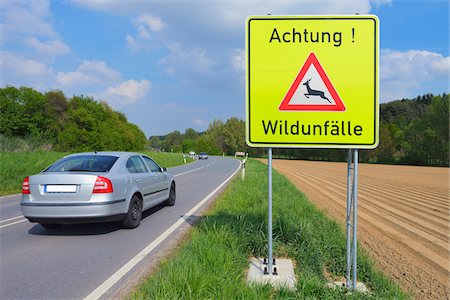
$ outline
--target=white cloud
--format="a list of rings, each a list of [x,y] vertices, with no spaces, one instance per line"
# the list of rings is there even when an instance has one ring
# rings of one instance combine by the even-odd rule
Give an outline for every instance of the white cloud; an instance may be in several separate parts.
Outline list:
[[[241,26],[243,21],[250,15],[265,15],[268,13],[282,15],[317,14],[341,14],[368,13],[372,3],[375,5],[390,3],[390,0],[343,0],[339,1],[309,0],[254,0],[238,1],[216,0],[205,1],[203,0],[192,0],[187,2],[171,1],[133,1],[131,6],[128,1],[116,0],[105,1],[103,0],[72,0],[71,2],[79,6],[94,10],[111,12],[111,13],[123,15],[144,14],[156,14],[174,23],[178,18],[178,22],[193,22],[205,25],[204,31],[223,26]],[[185,12],[189,9],[189,13]]]
[[[58,40],[49,40],[45,42],[40,42],[38,38],[32,37],[30,37],[25,39],[24,43],[29,46],[35,49],[35,51],[42,55],[48,56],[52,58],[56,56],[61,55],[67,54],[70,52],[70,48],[64,43]]]
[[[139,28],[144,31],[144,37],[148,37],[149,35],[149,31],[158,32],[159,32],[166,27],[166,24],[162,21],[160,17],[151,15],[152,14],[140,14],[140,15],[135,18],[134,18],[133,22],[135,26]]]
[[[207,122],[203,120],[195,118],[195,119],[192,120],[192,124],[196,125],[197,126],[206,126],[207,124]]]
[[[174,43],[169,45],[170,55],[163,58],[160,61],[161,64],[166,66],[168,73],[173,74],[181,72],[182,73],[186,72],[189,73],[193,72],[196,73],[208,73],[212,67],[216,64],[215,60],[208,56],[205,50],[199,47],[191,49],[185,49],[180,45],[182,44]]]
[[[0,83],[3,87],[4,85],[25,86],[31,86],[38,89],[51,88],[53,87],[54,71],[51,67],[44,63],[24,57],[23,56],[5,51],[1,51],[0,54]]]
[[[149,14],[140,14],[132,20],[133,25],[134,25],[137,32],[137,35],[126,34],[125,40],[129,48],[134,51],[137,51],[145,49],[151,49],[155,47],[158,33],[162,31],[167,25],[162,21],[160,17]]]
[[[134,37],[128,34],[127,34],[125,38],[127,44],[129,48],[133,50],[134,51],[139,51],[141,48],[140,44],[138,43]]]
[[[383,102],[410,97],[414,97],[425,92],[437,93],[448,92],[448,86],[450,70],[450,56],[444,57],[440,54],[427,51],[411,50],[403,52],[386,49],[381,51],[380,58],[380,100]]]
[[[58,33],[54,30],[53,17],[50,10],[50,1],[44,0],[0,0],[0,27],[1,41],[3,49],[15,49],[16,54],[21,53],[23,59],[39,61],[52,62],[56,56],[67,54],[70,52],[70,47],[64,43]]]
[[[392,4],[392,0],[370,0],[371,7],[372,6],[376,8],[379,8],[384,5],[390,5]]]
[[[1,31],[4,39],[7,41],[11,39],[14,40],[19,35],[38,36],[56,39],[58,35],[55,31],[52,24],[52,17],[50,13],[50,2],[42,0],[30,0],[26,1],[2,0],[1,3],[0,15],[1,25]]]
[[[234,54],[231,59],[231,63],[235,70],[243,72],[243,70],[244,72],[246,67],[245,54],[245,50],[241,49],[233,49]]]
[[[110,84],[117,81],[121,79],[121,74],[117,71],[107,66],[106,62],[100,61],[94,61],[85,60],[81,64],[75,71],[71,72],[58,72],[57,76],[57,80],[61,85],[70,87],[71,86],[78,86],[87,85]]]
[[[140,81],[132,80],[125,81],[115,86],[108,87],[102,94],[106,101],[119,105],[126,104],[133,104],[142,99],[147,95],[151,88],[151,82],[144,79]]]
[[[0,85],[29,86],[42,91],[46,91],[50,89],[60,89],[69,94],[88,94],[92,96],[96,99],[105,99],[112,104],[119,107],[123,104],[133,104],[147,96],[151,88],[151,81],[144,79],[138,81],[131,79],[132,80],[121,81],[122,76],[119,72],[107,66],[106,62],[100,61],[83,61],[74,72],[55,72],[52,67],[42,62],[30,59],[23,56],[5,51],[1,51],[0,70]],[[88,85],[91,89],[86,89]],[[102,92],[101,87],[105,87]],[[89,93],[89,90],[94,92]]]
[[[70,0],[73,4],[90,9],[129,17],[136,31],[127,33],[124,38],[124,42],[132,52],[166,49],[169,53],[159,60],[167,73],[176,77],[180,83],[191,84],[210,89],[216,88],[215,81],[220,80],[220,88],[225,90],[236,84],[235,76],[237,71],[241,73],[245,66],[245,54],[237,52],[236,48],[242,47],[245,33],[245,20],[252,15],[266,15],[270,13],[274,15],[319,14],[340,14],[369,13],[372,5],[382,5],[390,0],[350,0],[334,1],[312,0],[255,0],[237,1],[215,0],[193,0],[185,2],[173,1],[132,1],[132,5],[128,1],[114,0]]]

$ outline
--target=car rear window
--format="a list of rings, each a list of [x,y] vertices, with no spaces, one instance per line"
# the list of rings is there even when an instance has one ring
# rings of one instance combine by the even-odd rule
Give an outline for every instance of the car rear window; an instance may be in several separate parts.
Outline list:
[[[115,156],[103,155],[78,155],[64,158],[47,168],[44,172],[98,172],[105,173],[109,171],[117,160],[119,158]]]

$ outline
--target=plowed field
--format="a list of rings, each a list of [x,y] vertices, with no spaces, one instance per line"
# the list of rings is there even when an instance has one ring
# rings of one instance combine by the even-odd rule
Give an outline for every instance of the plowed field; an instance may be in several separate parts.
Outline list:
[[[450,215],[449,184],[449,169],[442,168],[359,164],[358,207],[358,238],[362,246],[374,260],[378,268],[392,279],[400,284],[404,290],[410,291],[418,299],[450,299],[449,274],[450,267],[449,252],[450,241],[449,228]],[[347,163],[311,162],[307,161],[273,160],[273,167],[286,176],[320,208],[343,225],[345,224],[346,208],[346,183]]]

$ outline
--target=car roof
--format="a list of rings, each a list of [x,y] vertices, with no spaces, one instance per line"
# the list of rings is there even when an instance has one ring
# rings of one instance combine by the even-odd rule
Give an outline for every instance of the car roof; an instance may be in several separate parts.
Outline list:
[[[147,155],[140,153],[131,152],[117,151],[100,151],[96,152],[89,152],[75,153],[65,156],[67,157],[81,155],[106,155],[111,156],[124,157],[132,155],[142,155],[147,156]]]

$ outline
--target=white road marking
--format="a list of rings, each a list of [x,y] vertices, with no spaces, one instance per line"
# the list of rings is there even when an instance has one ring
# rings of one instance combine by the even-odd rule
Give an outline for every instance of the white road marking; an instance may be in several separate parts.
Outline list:
[[[22,214],[21,216],[19,216],[8,219],[0,221],[0,223],[4,223],[14,220],[21,218],[23,218]]]
[[[91,293],[83,299],[85,300],[98,299],[106,292],[124,276],[162,242],[173,232],[184,223],[186,219],[187,219],[216,193],[229,181],[233,178],[233,176],[240,170],[240,164],[239,167],[221,184],[194,207],[177,221],[157,238],[116,272]],[[191,172],[195,170],[189,171]]]
[[[205,168],[203,167],[199,167],[201,168],[194,169],[189,171],[174,175],[174,177],[180,176],[183,175],[196,171]]]
[[[15,222],[0,226],[0,229],[10,226],[24,222],[29,221],[26,219],[18,221]]]

